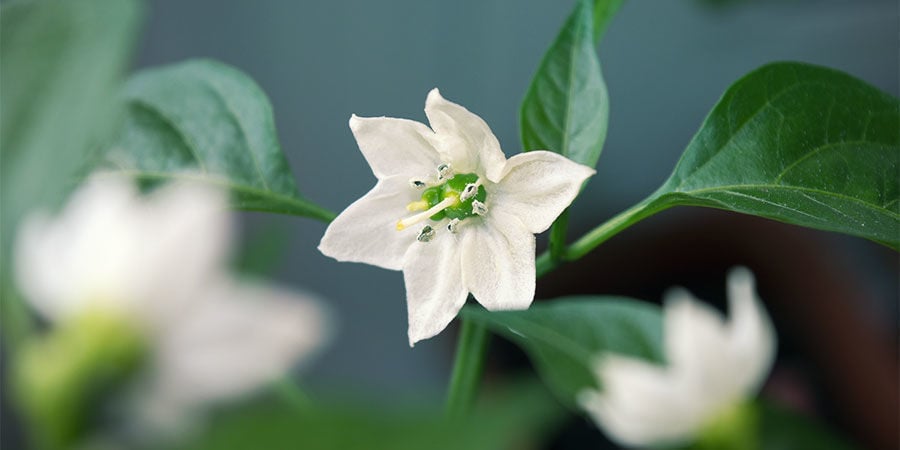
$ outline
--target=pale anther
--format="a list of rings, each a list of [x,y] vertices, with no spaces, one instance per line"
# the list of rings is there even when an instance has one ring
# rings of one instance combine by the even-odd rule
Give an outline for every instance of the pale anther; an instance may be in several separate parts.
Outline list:
[[[481,216],[485,215],[488,211],[488,210],[487,206],[483,203],[477,200],[473,200],[472,205],[472,213]]]
[[[440,164],[437,168],[438,176],[438,180],[443,180],[452,176],[453,174],[452,168],[450,164]]]
[[[447,230],[451,233],[457,233],[459,228],[460,220],[456,218],[451,220],[450,221],[447,226]]]
[[[422,229],[417,237],[418,241],[423,243],[431,241],[434,237],[436,233],[434,229],[431,226],[427,225],[422,228]]]
[[[477,194],[479,186],[477,183],[471,183],[466,185],[462,192],[460,196],[460,201],[465,201],[473,197]]]

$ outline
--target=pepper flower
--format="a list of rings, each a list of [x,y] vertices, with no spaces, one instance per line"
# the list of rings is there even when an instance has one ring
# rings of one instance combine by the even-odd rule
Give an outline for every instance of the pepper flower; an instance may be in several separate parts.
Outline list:
[[[748,401],[755,395],[768,375],[775,357],[776,337],[773,327],[755,292],[753,275],[745,268],[732,269],[728,279],[730,320],[726,321],[719,312],[694,298],[686,290],[675,290],[667,296],[664,308],[664,348],[667,365],[661,366],[646,361],[613,354],[601,356],[596,367],[596,375],[603,390],[584,390],[577,400],[600,427],[616,442],[627,447],[651,447],[683,444],[707,437],[715,437],[717,431],[731,430],[729,438],[751,439],[756,436],[746,423],[728,423],[752,420],[752,415],[747,414]]]
[[[424,109],[431,126],[405,119],[383,117],[363,118],[352,115],[349,124],[360,149],[378,181],[374,188],[342,212],[329,226],[318,247],[322,253],[341,261],[360,262],[403,272],[406,286],[410,345],[440,333],[457,314],[470,293],[488,310],[526,310],[533,300],[535,287],[535,234],[545,231],[577,195],[582,184],[595,171],[550,151],[533,151],[506,158],[494,134],[482,119],[461,106],[444,99],[435,88],[428,95]]]
[[[181,184],[163,186],[147,197],[141,196],[129,180],[107,176],[90,178],[56,218],[41,213],[25,220],[18,237],[15,254],[17,284],[27,301],[57,330],[44,337],[48,344],[26,361],[26,379],[45,400],[56,386],[72,386],[72,380],[53,381],[59,374],[81,372],[91,355],[112,354],[92,347],[118,345],[120,359],[132,361],[135,352],[142,354],[135,397],[139,419],[152,426],[176,425],[207,403],[243,395],[277,378],[319,349],[327,338],[325,312],[316,299],[263,283],[240,280],[226,271],[226,259],[232,232],[224,193],[193,185]],[[53,409],[63,407],[63,400],[50,398],[42,414],[57,414]]]

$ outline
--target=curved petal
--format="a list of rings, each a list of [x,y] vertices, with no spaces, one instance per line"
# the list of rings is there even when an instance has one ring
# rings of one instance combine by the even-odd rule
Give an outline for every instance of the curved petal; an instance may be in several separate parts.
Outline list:
[[[180,315],[181,311],[189,306],[197,292],[205,290],[208,282],[216,277],[224,270],[229,254],[233,230],[232,216],[228,213],[226,193],[196,183],[176,182],[167,185],[157,190],[142,203],[143,225],[139,239],[139,252],[130,256],[144,267],[145,271],[138,281],[135,289],[144,294],[140,296],[141,304],[135,304],[136,311],[146,321],[159,324],[168,323],[171,318]]]
[[[353,115],[348,122],[361,151],[378,180],[393,176],[426,177],[434,173],[441,162],[440,157],[434,147],[434,132],[422,123],[404,119],[383,117],[363,118]]]
[[[703,409],[691,392],[684,389],[684,380],[676,377],[665,368],[636,359],[615,355],[606,355],[598,364],[597,372],[603,388],[602,393],[589,390],[580,394],[578,400],[582,406],[613,439],[622,444],[642,447],[681,442],[691,437],[703,423]]]
[[[490,211],[482,223],[465,224],[463,228],[462,251],[462,266],[463,280],[467,288],[487,310],[516,310],[527,309],[533,300],[535,289],[535,237],[515,217],[507,215],[500,211]]]
[[[44,213],[37,213],[25,218],[19,230],[14,249],[16,282],[19,288],[31,304],[46,318],[52,320],[83,310],[88,302],[105,301],[120,309],[127,305],[114,302],[124,302],[133,296],[135,284],[143,268],[137,267],[131,255],[137,253],[137,245],[142,239],[141,218],[136,190],[127,179],[118,177],[104,178],[93,177],[74,193],[65,207],[57,216],[51,217]]]
[[[491,191],[491,204],[519,218],[532,234],[545,231],[553,222],[572,202],[578,194],[583,182],[596,172],[588,167],[574,162],[558,154],[545,151],[534,151],[515,155],[506,162],[502,177]]]
[[[768,376],[775,359],[777,338],[774,328],[755,291],[753,275],[747,268],[739,267],[729,272],[728,281],[730,319],[729,323],[731,354],[736,355],[732,363],[734,367],[733,373],[736,378],[736,383],[741,395],[750,395],[756,392]]]
[[[417,229],[410,228],[400,231],[396,229],[397,221],[410,214],[404,207],[409,203],[418,199],[417,192],[409,187],[407,178],[397,176],[380,180],[374,188],[343,211],[328,227],[318,247],[322,253],[339,261],[367,263],[391,270],[400,270],[403,266],[403,258],[411,244],[416,242]]]
[[[666,357],[673,371],[688,382],[683,388],[694,394],[698,402],[704,404],[709,413],[716,413],[718,409],[740,400],[746,393],[747,388],[745,379],[747,375],[741,373],[745,363],[743,359],[749,355],[736,352],[731,339],[732,333],[722,314],[707,304],[694,299],[688,292],[681,289],[674,289],[666,295],[664,314],[664,330]]]
[[[430,242],[424,243],[416,242],[409,249],[403,271],[407,294],[407,302],[409,326],[408,335],[411,348],[418,341],[432,337],[441,332],[456,315],[465,302],[468,294],[462,280],[459,249],[456,236],[449,233],[440,233]]]
[[[485,175],[489,180],[495,182],[500,178],[506,158],[501,149],[499,142],[486,123],[478,116],[459,105],[443,98],[437,88],[429,92],[426,101],[425,111],[432,129],[436,132],[438,140],[438,149],[453,166],[457,172],[472,172]]]
[[[245,395],[284,374],[299,363],[305,362],[324,345],[330,335],[328,317],[319,300],[311,296],[259,284],[225,279],[215,283],[204,297],[198,299],[179,321],[158,336],[153,372],[143,392],[141,407],[154,423],[167,422],[175,425],[206,404]]]

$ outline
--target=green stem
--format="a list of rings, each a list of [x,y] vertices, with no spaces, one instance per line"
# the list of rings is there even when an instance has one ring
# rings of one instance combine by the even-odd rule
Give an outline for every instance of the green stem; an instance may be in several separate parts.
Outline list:
[[[285,402],[292,407],[298,410],[308,410],[312,403],[309,397],[297,384],[290,376],[286,376],[275,382],[274,389]]]
[[[612,218],[584,235],[568,247],[565,259],[569,261],[577,260],[584,256],[598,246],[621,231],[643,219],[668,208],[672,205],[662,197],[655,194]]]
[[[450,382],[446,410],[448,416],[452,418],[458,418],[466,414],[474,403],[483,370],[488,341],[490,336],[485,325],[462,317],[462,325],[457,346],[457,350],[454,363],[454,367]]]

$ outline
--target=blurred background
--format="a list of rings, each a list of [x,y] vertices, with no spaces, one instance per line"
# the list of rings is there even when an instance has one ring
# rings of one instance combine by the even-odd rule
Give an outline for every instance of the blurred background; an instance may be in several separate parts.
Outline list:
[[[425,95],[432,87],[486,119],[509,156],[520,151],[517,109],[537,65],[572,7],[573,1],[473,0],[423,2],[418,0],[315,2],[272,1],[240,2],[158,0],[152,2],[135,59],[135,69],[200,57],[216,58],[239,68],[256,80],[272,100],[280,141],[305,197],[338,212],[371,188],[375,181],[346,124],[351,114],[410,118],[423,121]],[[738,263],[756,272],[762,296],[772,313],[781,338],[779,361],[764,395],[774,402],[819,418],[869,448],[893,448],[897,439],[898,261],[896,253],[870,242],[712,210],[686,208],[666,211],[622,233],[578,264],[565,266],[539,283],[538,299],[570,294],[620,294],[657,302],[667,286],[684,285],[704,299],[722,305],[726,270]],[[765,63],[780,60],[804,61],[843,70],[893,95],[898,95],[898,4],[897,0],[645,1],[628,1],[612,22],[599,51],[611,99],[609,134],[596,174],[572,210],[570,236],[576,236],[645,197],[665,180],[687,143],[723,91],[741,76]],[[244,214],[245,242],[249,247],[268,242],[266,254],[251,257],[269,263],[265,271],[283,283],[320,293],[334,306],[339,324],[337,340],[303,378],[312,391],[369,397],[374,402],[392,402],[399,398],[442,402],[455,348],[455,324],[437,337],[408,348],[405,296],[401,274],[359,264],[339,264],[315,250],[326,226],[310,219]],[[488,374],[528,372],[528,362],[514,347],[494,338]],[[584,419],[573,417],[552,446],[576,449],[581,438],[602,439]]]

